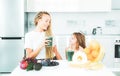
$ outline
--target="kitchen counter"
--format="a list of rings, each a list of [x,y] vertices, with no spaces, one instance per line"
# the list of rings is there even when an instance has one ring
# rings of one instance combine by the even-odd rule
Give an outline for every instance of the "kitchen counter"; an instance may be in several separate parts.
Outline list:
[[[59,65],[58,66],[48,67],[43,66],[45,67],[41,67],[43,68],[39,71],[34,71],[36,70],[28,71],[20,69],[20,68],[18,65],[11,74],[10,76],[57,76],[55,75],[60,76],[79,76],[77,75],[82,76],[115,76],[112,72],[112,71],[105,67],[101,69],[97,70],[89,70],[82,68],[77,68],[69,66],[69,62],[65,60],[60,60],[56,62],[59,62]]]

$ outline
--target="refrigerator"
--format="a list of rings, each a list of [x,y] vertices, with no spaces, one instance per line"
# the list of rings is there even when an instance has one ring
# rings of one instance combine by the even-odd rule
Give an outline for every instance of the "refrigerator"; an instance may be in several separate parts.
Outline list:
[[[18,66],[23,57],[24,53],[24,0],[0,0],[0,74],[3,73],[11,73],[15,68],[16,67]]]

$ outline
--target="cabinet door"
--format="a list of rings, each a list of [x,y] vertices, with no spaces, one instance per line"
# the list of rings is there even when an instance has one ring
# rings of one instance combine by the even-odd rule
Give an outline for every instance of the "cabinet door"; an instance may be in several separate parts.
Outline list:
[[[35,12],[42,11],[57,12],[99,12],[103,11],[103,12],[107,11],[107,12],[111,10],[111,0],[27,0],[27,12]]]
[[[0,72],[11,72],[18,66],[24,55],[23,56],[24,52],[24,39],[23,38],[21,39],[13,39],[15,40],[11,39],[0,39]]]
[[[11,3],[11,0],[0,0],[0,9],[1,7],[0,11],[1,9],[0,16],[0,36],[4,37],[8,36],[12,37],[10,36],[24,36],[24,2],[23,1],[25,0],[21,0],[17,1],[19,0],[13,0]]]
[[[98,39],[99,43],[100,42],[104,49],[105,53],[105,55],[103,59],[103,65],[104,63],[107,67],[112,68],[114,67],[114,39],[113,38],[109,38],[106,37]]]
[[[112,0],[112,9],[115,10],[120,10],[120,0]]]

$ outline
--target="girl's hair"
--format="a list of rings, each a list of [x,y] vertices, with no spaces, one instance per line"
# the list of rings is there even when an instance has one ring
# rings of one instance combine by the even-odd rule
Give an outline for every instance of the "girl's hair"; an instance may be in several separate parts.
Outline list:
[[[34,22],[35,26],[37,26],[39,19],[42,19],[42,16],[45,15],[49,15],[50,17],[50,14],[48,12],[44,11],[40,12],[39,11],[35,17]],[[52,52],[53,48],[51,47],[45,47],[46,51],[46,58],[51,58],[52,60],[53,56],[53,50]],[[50,26],[49,24],[48,28],[45,32],[45,36],[53,36],[51,26],[51,20],[50,22]]]
[[[85,41],[85,37],[82,33],[78,32],[74,32],[73,34],[76,38],[77,40],[77,44],[76,49],[80,48],[78,47],[81,46],[83,48],[87,47],[86,46]]]

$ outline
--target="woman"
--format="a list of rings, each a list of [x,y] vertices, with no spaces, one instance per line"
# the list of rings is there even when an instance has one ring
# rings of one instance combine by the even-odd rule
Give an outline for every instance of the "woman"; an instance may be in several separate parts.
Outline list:
[[[53,45],[52,47],[48,47],[46,46],[49,41],[45,39],[46,36],[50,36],[54,37],[53,36],[51,28],[51,18],[49,13],[47,12],[46,12],[42,11],[44,12],[39,12],[35,17],[34,21],[36,28],[32,31],[26,34],[25,37],[25,48],[27,53],[27,57],[30,58],[37,58],[39,59],[44,58],[48,58],[53,59],[53,57],[56,57],[58,59],[62,59],[58,51],[57,52],[57,48],[53,40]]]
[[[70,37],[69,46],[66,48],[65,52],[67,52],[68,50],[73,50],[75,54],[75,52],[82,51],[83,52],[83,49],[87,46],[85,45],[85,36],[82,34],[78,32],[76,32],[72,34],[71,38]],[[66,55],[67,56],[67,55]],[[67,57],[66,58],[67,58]]]

